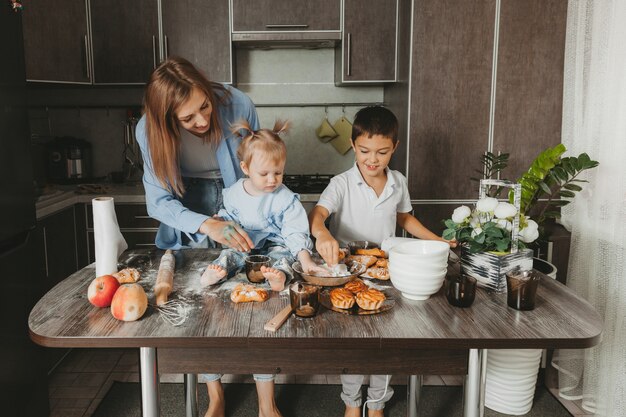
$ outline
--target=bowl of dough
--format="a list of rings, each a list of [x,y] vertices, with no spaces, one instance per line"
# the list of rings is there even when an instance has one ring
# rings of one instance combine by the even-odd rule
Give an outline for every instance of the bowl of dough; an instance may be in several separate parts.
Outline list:
[[[355,261],[347,259],[340,262],[333,267],[329,267],[319,255],[313,255],[312,258],[314,262],[324,270],[324,272],[310,271],[304,271],[300,262],[297,261],[292,264],[292,268],[297,276],[301,277],[304,281],[321,286],[338,286],[343,285],[352,280],[355,279],[366,271],[365,265]]]
[[[438,291],[442,287],[447,271],[447,266],[449,247],[447,243],[439,241],[423,240],[417,240],[398,244],[389,249],[389,271],[391,282],[402,294],[406,298],[413,300],[425,300]]]

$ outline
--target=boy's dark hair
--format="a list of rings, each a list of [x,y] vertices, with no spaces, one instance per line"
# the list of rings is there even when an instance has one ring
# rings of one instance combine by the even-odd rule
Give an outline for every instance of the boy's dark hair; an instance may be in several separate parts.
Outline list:
[[[352,133],[351,137],[353,142],[361,135],[366,135],[370,137],[374,135],[381,135],[385,137],[391,138],[394,144],[398,141],[398,121],[395,115],[388,109],[382,106],[368,106],[358,111],[355,117],[352,129]]]

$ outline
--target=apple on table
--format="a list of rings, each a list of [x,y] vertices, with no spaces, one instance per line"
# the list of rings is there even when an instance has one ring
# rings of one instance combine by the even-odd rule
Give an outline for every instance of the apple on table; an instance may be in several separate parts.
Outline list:
[[[97,307],[107,307],[111,305],[114,296],[120,285],[119,281],[113,275],[104,275],[95,278],[90,284],[88,288],[88,299],[90,303]]]

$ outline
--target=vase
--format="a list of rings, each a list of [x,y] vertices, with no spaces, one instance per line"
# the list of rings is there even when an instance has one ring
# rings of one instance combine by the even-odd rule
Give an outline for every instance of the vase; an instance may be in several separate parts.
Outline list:
[[[498,349],[488,351],[487,358],[485,393],[485,406],[500,413],[511,415],[523,415],[528,413],[532,407],[542,350],[538,349]]]
[[[497,254],[486,252],[470,253],[469,248],[464,245],[461,250],[461,267],[463,272],[477,279],[478,286],[490,289],[499,293],[506,292],[506,273],[511,270],[517,268],[524,270],[529,270],[533,268],[533,252],[529,249],[521,249],[517,253]]]

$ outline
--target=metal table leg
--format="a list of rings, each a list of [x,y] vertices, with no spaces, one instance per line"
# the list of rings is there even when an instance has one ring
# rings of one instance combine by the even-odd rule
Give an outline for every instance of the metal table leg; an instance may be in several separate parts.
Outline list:
[[[197,374],[185,374],[184,377],[185,404],[186,413],[186,417],[198,417],[197,387],[197,380],[198,382]]]
[[[464,417],[484,417],[484,412],[485,380],[486,376],[486,364],[488,351],[485,349],[469,349],[468,372],[464,382],[464,398],[463,407]]]
[[[407,393],[407,417],[416,417],[417,413],[418,405],[420,400],[423,383],[423,375],[410,375],[409,377]]]
[[[156,348],[140,347],[140,373],[142,400],[142,417],[159,417],[160,415],[159,377],[156,352]]]

